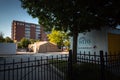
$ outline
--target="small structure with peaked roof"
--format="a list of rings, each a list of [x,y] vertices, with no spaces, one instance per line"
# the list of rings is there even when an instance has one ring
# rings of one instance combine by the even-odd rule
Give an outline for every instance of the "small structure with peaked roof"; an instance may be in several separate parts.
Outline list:
[[[39,41],[41,42],[37,42],[33,44],[30,44],[28,48],[30,49],[28,50],[31,50],[36,53],[40,53],[51,52],[58,52],[62,50],[60,49],[59,49],[57,45],[54,43],[53,43],[46,41]]]

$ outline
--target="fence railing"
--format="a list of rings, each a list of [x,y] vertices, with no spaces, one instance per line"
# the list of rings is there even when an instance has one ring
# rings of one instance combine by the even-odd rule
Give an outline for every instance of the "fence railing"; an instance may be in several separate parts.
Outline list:
[[[120,54],[109,54],[105,52],[101,51],[98,53],[89,53],[91,52],[85,53],[87,52],[81,53],[81,52],[77,54],[77,65],[78,63],[77,67],[78,66],[76,69],[76,64],[74,64],[70,61],[68,61],[72,63],[69,63],[70,69],[73,70],[72,73],[70,71],[69,73],[71,73],[71,74],[69,74],[71,78],[69,79],[74,80],[80,80],[78,79],[77,79],[78,78],[85,80],[89,79],[91,80],[111,80],[115,80],[114,77],[118,77],[117,78],[116,80],[119,80],[120,78],[120,77],[117,76],[120,76]],[[68,56],[71,56],[71,57],[68,57],[72,59],[72,51],[70,51],[70,55]],[[85,75],[91,75],[89,78],[85,79],[87,76],[86,77]],[[84,75],[83,74],[80,73],[83,73],[86,72]],[[92,79],[91,78],[92,77],[95,77]],[[78,75],[80,76],[77,76],[77,78],[76,75]],[[116,75],[113,77],[111,76]],[[82,76],[85,76],[83,77],[82,79]],[[71,66],[72,64],[72,68]],[[94,74],[92,75],[91,74]]]
[[[28,57],[18,58],[20,57],[12,58],[2,58],[2,60],[0,60],[0,80],[80,80],[78,79],[85,80],[89,80],[87,79],[94,80],[120,80],[120,55],[118,54],[110,55],[112,54],[105,53],[102,51],[101,50],[99,54],[97,53],[81,53],[81,52],[77,54],[77,64],[74,64],[72,58],[72,50],[71,52],[70,50],[69,55],[60,55],[46,56]]]
[[[68,55],[58,55],[56,56],[51,56],[47,57],[49,56],[43,57],[45,56],[41,57],[37,57],[31,58],[32,57],[25,58],[27,57],[23,58],[19,58],[21,59],[17,58],[18,59],[7,58],[3,60],[0,61],[0,80],[66,80],[66,79],[65,75],[62,74],[68,70],[66,70],[67,66],[67,63],[66,63],[68,59]],[[65,62],[66,64],[62,66],[62,67],[61,69],[60,65],[64,64]],[[59,69],[60,67],[60,71]]]

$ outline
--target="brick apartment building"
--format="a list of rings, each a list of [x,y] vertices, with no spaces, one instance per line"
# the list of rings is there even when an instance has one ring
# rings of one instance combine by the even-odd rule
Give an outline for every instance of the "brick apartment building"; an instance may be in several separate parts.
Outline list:
[[[47,39],[47,35],[44,31],[43,27],[37,24],[25,22],[23,21],[19,21],[13,20],[12,25],[11,36],[14,41],[19,41],[23,38],[31,39],[35,39],[43,41],[46,41]]]

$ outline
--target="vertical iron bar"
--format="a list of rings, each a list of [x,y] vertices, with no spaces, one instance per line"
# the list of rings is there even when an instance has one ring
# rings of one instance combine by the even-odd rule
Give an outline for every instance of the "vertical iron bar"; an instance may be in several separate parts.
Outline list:
[[[37,69],[36,62],[36,56],[35,59],[35,80],[36,80],[36,67]]]
[[[81,50],[79,55],[80,57],[79,62],[81,63]]]
[[[91,61],[90,55],[90,51],[89,51],[88,55],[89,59],[88,57],[88,63],[92,62]]]
[[[13,58],[13,69],[12,73],[13,73],[12,75],[13,79],[14,80],[14,67],[15,63],[14,61],[15,61]]]
[[[63,59],[63,55],[62,54],[60,58],[61,58],[62,61]],[[66,78],[64,77],[62,77],[63,80]],[[63,70],[64,70],[64,69],[63,68]]]
[[[30,58],[28,56],[28,80],[30,79],[30,73],[29,75],[30,69]]]
[[[118,70],[116,69],[118,69],[117,64],[117,52],[115,55],[115,63],[114,61],[115,67],[115,72],[117,73]]]
[[[8,66],[8,80],[10,80],[10,66]]]
[[[44,72],[43,70],[44,74],[44,80],[46,80],[46,72],[48,71],[45,71],[46,66],[45,61],[46,63],[46,57],[43,64],[44,64]]]
[[[42,73],[43,69],[42,66],[43,68],[42,60],[42,56],[40,62],[41,60],[41,65],[40,63],[41,67],[41,74],[40,72],[41,76],[41,80],[43,80],[43,75],[42,77],[43,73],[43,71]]]
[[[49,70],[48,72],[48,66],[49,64],[48,59],[48,55],[47,57],[47,61],[46,59],[47,63],[47,80],[48,80],[48,76],[49,78],[48,74]]]
[[[27,75],[26,72],[26,64],[24,64],[24,73],[25,77],[24,75],[24,80],[26,80]]]
[[[39,80],[39,75],[40,77],[39,72],[39,68],[40,64],[39,63],[39,59],[38,61],[38,80]]]
[[[51,73],[52,71],[52,79],[54,80],[53,71],[54,73],[53,69],[53,67]],[[53,62],[53,54],[52,56],[52,65],[56,64],[54,63]]]
[[[68,64],[68,76],[69,80],[73,80],[72,69],[72,50],[69,51]]]
[[[4,59],[4,80],[5,80],[5,78],[6,76],[5,77],[6,72],[6,68],[5,70],[6,66],[6,59]]]
[[[58,57],[58,64],[57,64],[59,68],[60,63],[59,54]],[[65,68],[63,68],[64,70],[61,69],[61,72],[64,72],[65,70]],[[60,77],[58,76],[57,75],[58,79],[59,80]]]
[[[65,78],[65,80],[67,80],[68,74],[67,75],[68,69],[68,64],[67,66],[68,62],[68,55],[66,53],[66,71],[64,76]]]
[[[21,57],[21,59],[21,80],[22,80],[22,64],[23,62]]]
[[[106,51],[105,53],[105,69],[107,69],[108,63],[108,56]]]
[[[94,52],[94,63],[97,64],[97,62],[96,59],[97,61],[96,56],[96,52]]]
[[[56,73],[58,68],[57,62],[58,64],[58,55],[56,55],[56,60],[57,58],[55,65],[56,63]],[[55,80],[57,80],[57,74],[55,74]]]
[[[112,67],[112,53],[110,51],[109,58],[109,68],[112,73],[111,65]]]
[[[33,80],[33,62],[32,65],[32,70],[31,73],[32,71],[31,79]]]
[[[104,58],[103,51],[100,51],[100,59],[101,71],[101,80],[105,80],[105,75],[104,70],[105,72],[105,68],[104,65],[105,67],[104,62]]]
[[[18,80],[18,64],[17,66],[17,80]]]
[[[84,52],[83,56],[84,54],[83,58],[84,58],[83,60],[84,64],[86,60],[84,59],[86,58],[85,51]]]
[[[51,61],[49,64],[49,75],[50,77],[49,79],[51,80],[51,72],[52,72],[51,69],[52,67],[50,65],[51,65]],[[49,58],[50,60],[52,59],[50,58]]]

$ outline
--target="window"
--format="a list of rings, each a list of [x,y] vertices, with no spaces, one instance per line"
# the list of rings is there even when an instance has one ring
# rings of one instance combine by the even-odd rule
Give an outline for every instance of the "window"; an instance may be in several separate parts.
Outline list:
[[[30,31],[28,30],[25,31],[26,34],[30,34]]]
[[[30,28],[30,25],[29,24],[25,24],[25,28],[26,27]]]
[[[19,22],[17,22],[17,25],[19,25]]]
[[[22,26],[25,24],[23,23],[18,23]]]
[[[30,31],[30,27],[25,27],[25,31]]]
[[[36,29],[36,32],[40,32],[40,29]]]

